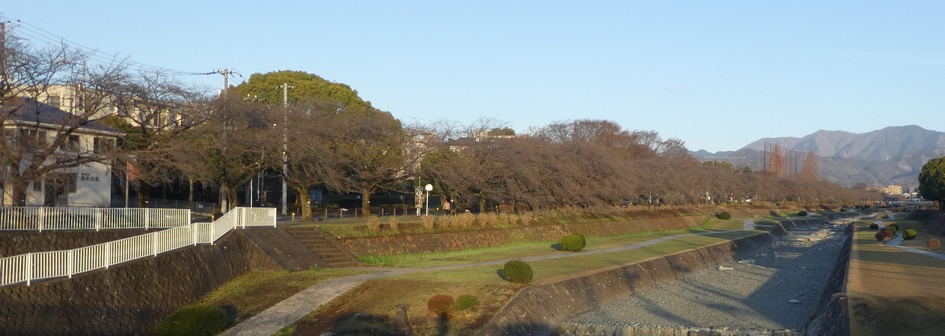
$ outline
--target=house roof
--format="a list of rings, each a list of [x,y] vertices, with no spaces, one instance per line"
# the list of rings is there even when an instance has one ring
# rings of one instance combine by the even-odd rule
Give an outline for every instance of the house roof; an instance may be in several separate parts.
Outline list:
[[[35,99],[18,97],[6,102],[2,106],[2,112],[3,116],[0,119],[20,125],[27,125],[44,126],[50,128],[57,128],[63,125],[71,127],[76,125],[81,132],[95,133],[101,133],[114,136],[120,136],[125,134],[124,132],[98,123],[94,121],[84,120],[72,114],[50,105],[40,102]]]

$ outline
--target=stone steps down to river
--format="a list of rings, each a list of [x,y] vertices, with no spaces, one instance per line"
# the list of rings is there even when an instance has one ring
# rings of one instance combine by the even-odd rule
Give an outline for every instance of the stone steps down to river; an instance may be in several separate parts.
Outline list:
[[[329,263],[325,261],[304,244],[283,228],[259,227],[255,228],[248,228],[243,230],[244,235],[255,245],[268,255],[274,261],[285,270],[292,271],[301,271],[316,267],[330,267]]]
[[[326,267],[336,268],[349,267],[360,267],[364,265],[341,244],[331,238],[328,234],[316,227],[308,226],[290,226],[285,229],[289,234],[300,242],[326,263]]]

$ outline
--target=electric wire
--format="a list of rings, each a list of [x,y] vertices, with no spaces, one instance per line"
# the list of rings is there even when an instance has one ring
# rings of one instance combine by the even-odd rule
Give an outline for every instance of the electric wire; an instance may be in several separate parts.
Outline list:
[[[122,57],[117,54],[108,54],[98,50],[70,40],[23,21],[15,21],[18,25],[14,31],[32,40],[56,47],[65,45],[81,52],[91,60],[96,62],[108,64],[109,63],[121,62],[140,71],[161,72],[174,75],[187,76],[216,75],[218,71],[203,72],[185,71],[147,64],[132,60],[127,57]]]

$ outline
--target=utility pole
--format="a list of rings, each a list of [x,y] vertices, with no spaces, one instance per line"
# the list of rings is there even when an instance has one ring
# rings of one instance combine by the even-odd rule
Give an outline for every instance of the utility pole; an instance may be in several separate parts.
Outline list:
[[[288,169],[287,158],[287,142],[288,108],[288,89],[296,87],[292,86],[289,86],[286,82],[279,86],[283,89],[283,105],[284,111],[283,134],[283,148],[282,157],[283,161],[282,170],[282,184],[281,207],[281,211],[284,216],[288,214],[287,207],[287,183],[286,178]]]
[[[7,72],[6,65],[7,67],[6,59],[8,55],[7,50],[7,46],[6,29],[15,27],[19,24],[19,20],[12,26],[8,26],[8,22],[4,22],[0,21],[0,93],[4,93],[12,88],[12,81],[7,76]]]

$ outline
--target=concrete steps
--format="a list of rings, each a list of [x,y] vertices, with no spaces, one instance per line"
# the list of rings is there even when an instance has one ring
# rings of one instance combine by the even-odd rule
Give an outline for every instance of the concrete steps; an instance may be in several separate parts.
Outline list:
[[[323,231],[316,227],[308,226],[297,226],[295,227],[287,227],[286,231],[310,250],[326,263],[328,267],[336,268],[349,267],[360,267],[364,265],[342,245],[336,241]]]

